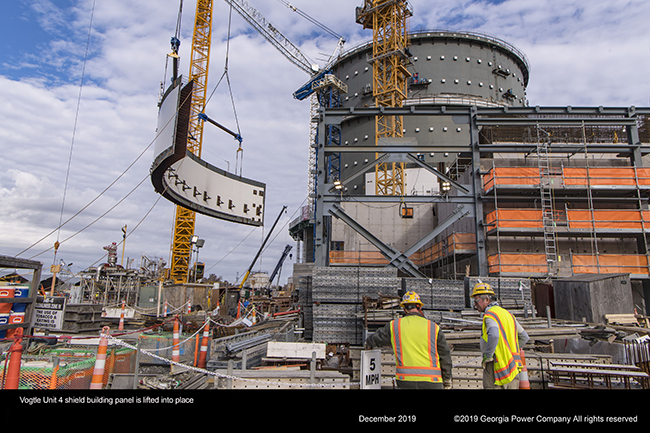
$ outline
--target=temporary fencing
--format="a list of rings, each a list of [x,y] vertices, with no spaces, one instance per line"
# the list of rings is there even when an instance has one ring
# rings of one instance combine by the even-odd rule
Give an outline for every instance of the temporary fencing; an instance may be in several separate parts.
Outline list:
[[[58,349],[49,350],[37,355],[23,355],[18,389],[33,390],[53,389],[60,390],[86,390],[90,388],[96,361],[97,348],[84,346],[83,348]],[[112,373],[129,373],[133,368],[136,352],[132,349],[113,346],[107,350],[103,375],[101,380],[102,386],[106,386]],[[0,361],[0,382],[5,383],[4,370],[4,361]]]

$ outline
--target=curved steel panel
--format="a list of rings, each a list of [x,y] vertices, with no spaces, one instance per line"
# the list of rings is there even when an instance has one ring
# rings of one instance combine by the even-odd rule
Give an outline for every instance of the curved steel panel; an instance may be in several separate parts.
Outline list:
[[[159,105],[159,112],[154,161],[151,168],[151,181],[156,191],[171,202],[204,215],[248,225],[262,226],[264,219],[265,195],[265,184],[260,182],[235,175],[210,164],[188,151],[186,146],[192,83],[182,86],[180,78],[167,90]]]

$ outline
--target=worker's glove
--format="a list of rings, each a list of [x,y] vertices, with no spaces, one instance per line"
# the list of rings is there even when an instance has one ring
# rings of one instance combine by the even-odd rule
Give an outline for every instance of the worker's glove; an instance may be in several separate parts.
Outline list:
[[[482,360],[481,365],[483,369],[485,369],[488,363],[493,362],[493,357],[488,357],[488,356],[484,354]]]
[[[452,380],[450,379],[448,380],[443,380],[443,383],[444,389],[452,389]]]

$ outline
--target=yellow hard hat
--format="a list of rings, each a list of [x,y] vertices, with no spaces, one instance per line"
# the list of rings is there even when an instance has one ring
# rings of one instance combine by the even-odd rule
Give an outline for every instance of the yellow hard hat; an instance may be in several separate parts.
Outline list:
[[[469,296],[472,297],[472,298],[476,296],[485,294],[490,295],[495,295],[495,294],[492,288],[489,284],[480,282],[473,286],[472,294]]]
[[[424,305],[420,298],[418,294],[412,291],[410,291],[405,294],[404,295],[400,304],[402,307],[407,304],[416,304],[422,306]]]

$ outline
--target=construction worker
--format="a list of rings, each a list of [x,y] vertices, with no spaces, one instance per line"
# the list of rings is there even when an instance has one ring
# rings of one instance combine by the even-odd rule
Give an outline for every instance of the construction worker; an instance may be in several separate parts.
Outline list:
[[[396,369],[396,381],[399,389],[450,389],[452,385],[452,363],[450,350],[443,333],[436,323],[425,318],[422,309],[423,304],[417,293],[410,291],[404,295],[400,305],[404,311],[405,315],[392,321],[369,336],[365,342],[365,347],[369,349],[384,346],[392,346],[395,357]]]
[[[482,337],[480,341],[480,347],[482,352],[483,384],[484,389],[519,389],[518,375],[522,368],[522,363],[520,355],[520,350],[527,342],[530,337],[510,312],[498,305],[495,294],[491,286],[486,283],[479,282],[473,288],[471,295],[474,305],[479,312],[483,314]]]

